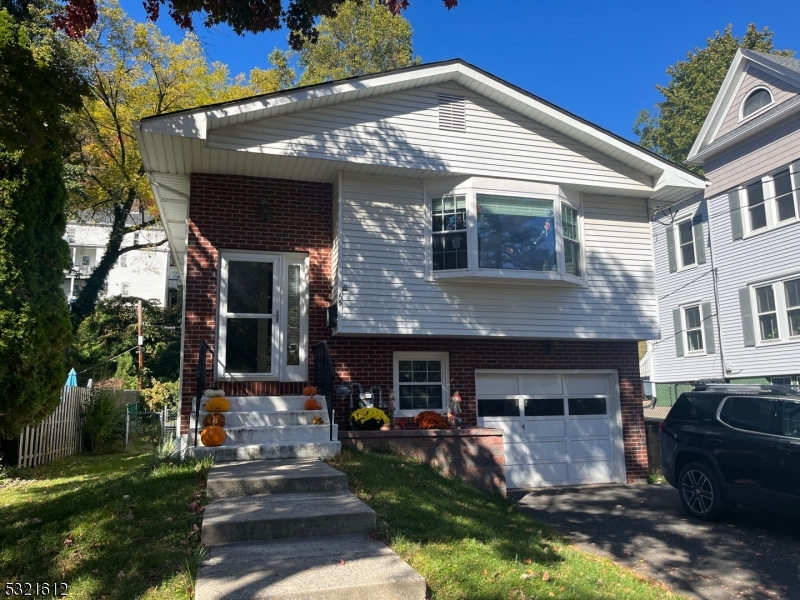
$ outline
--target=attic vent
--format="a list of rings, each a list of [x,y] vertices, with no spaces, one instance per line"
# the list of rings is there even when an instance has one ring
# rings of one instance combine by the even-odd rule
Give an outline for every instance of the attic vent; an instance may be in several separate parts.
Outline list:
[[[465,97],[443,94],[438,94],[439,110],[439,129],[448,130],[466,132],[466,114]]]

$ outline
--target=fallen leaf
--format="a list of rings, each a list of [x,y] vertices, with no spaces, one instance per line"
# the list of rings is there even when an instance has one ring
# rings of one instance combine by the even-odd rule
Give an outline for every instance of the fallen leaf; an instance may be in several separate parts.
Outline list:
[[[134,518],[134,516],[132,512],[129,512],[126,517],[127,520],[133,520]]]
[[[191,512],[198,512],[202,509],[201,508],[197,500],[193,501],[187,505],[187,509]]]
[[[527,564],[532,564],[532,559],[530,558],[526,558],[524,562]]]
[[[543,581],[547,581],[550,579],[550,575],[549,572],[545,571],[542,575],[542,579]]]
[[[124,500],[128,500],[130,499],[130,495],[124,495],[123,498]]]
[[[166,518],[167,523],[168,522],[172,522],[173,521],[172,517],[170,517]]]
[[[42,519],[40,518],[32,518],[31,521],[31,523],[36,524],[42,523]]]
[[[520,575],[520,579],[525,580],[533,576],[527,573],[524,573]]]
[[[68,547],[72,545],[75,542],[71,533],[67,535],[67,536],[64,540],[63,544]]]
[[[125,575],[124,571],[120,571],[117,575],[117,578],[121,578],[119,579],[125,578],[126,575]]]

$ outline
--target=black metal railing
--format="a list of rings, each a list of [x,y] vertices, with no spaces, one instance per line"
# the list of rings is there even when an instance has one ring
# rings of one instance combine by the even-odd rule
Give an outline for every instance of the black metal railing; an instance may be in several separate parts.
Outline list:
[[[330,438],[333,442],[333,411],[332,407],[333,393],[333,383],[336,377],[335,372],[326,341],[322,341],[312,347],[314,360],[314,384],[319,392],[325,397],[328,411],[330,430]]]
[[[196,370],[196,388],[195,411],[194,446],[198,447],[198,431],[200,406],[205,388],[206,366],[207,355],[210,351],[205,340],[201,340],[197,365]]]

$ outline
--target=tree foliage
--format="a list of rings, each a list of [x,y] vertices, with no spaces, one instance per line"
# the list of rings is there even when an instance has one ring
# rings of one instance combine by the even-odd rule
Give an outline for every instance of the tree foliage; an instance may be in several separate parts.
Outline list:
[[[751,22],[741,39],[732,34],[732,25],[728,25],[722,34],[717,31],[713,37],[707,39],[706,47],[695,49],[687,53],[686,59],[668,67],[666,72],[671,79],[666,86],[656,85],[656,89],[664,96],[664,100],[658,103],[652,111],[641,110],[632,129],[640,139],[640,145],[679,164],[684,162],[709,112],[738,48],[746,49],[792,57],[795,52],[788,50],[774,50],[773,43],[774,32],[765,27],[760,30]],[[702,172],[701,167],[689,166],[695,171]]]
[[[71,339],[68,313],[61,288],[64,270],[68,264],[68,248],[64,240],[66,191],[62,179],[62,159],[61,142],[66,133],[61,124],[65,110],[80,104],[81,84],[58,37],[41,25],[41,2],[22,8],[3,2],[0,9],[0,437],[14,438],[23,427],[44,418],[57,406],[66,376],[64,353]]]
[[[317,38],[316,20],[320,17],[334,17],[342,4],[348,0],[144,0],[143,4],[151,22],[157,21],[163,7],[178,26],[192,31],[196,17],[202,17],[205,27],[225,24],[231,27],[238,34],[280,30],[284,26],[290,31],[289,42],[292,49],[299,50],[309,41],[314,42]],[[66,0],[64,13],[55,18],[56,25],[74,37],[82,37],[98,20],[97,0]],[[381,0],[392,14],[396,15],[409,6],[408,0]],[[458,0],[441,0],[449,10],[458,5]]]
[[[412,29],[410,23],[402,16],[393,16],[380,0],[347,1],[339,7],[336,17],[323,17],[318,27],[319,36],[316,43],[305,45],[299,56],[299,63],[303,71],[298,84],[305,85],[386,71],[419,63],[421,59],[412,57]]]

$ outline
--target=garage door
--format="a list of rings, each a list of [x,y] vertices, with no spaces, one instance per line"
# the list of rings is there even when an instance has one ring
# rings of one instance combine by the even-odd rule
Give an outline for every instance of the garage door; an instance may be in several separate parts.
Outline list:
[[[621,482],[625,480],[621,422],[615,374],[591,372],[552,373],[535,371],[510,372],[476,371],[476,384],[479,425],[503,429],[507,486],[513,488]]]

